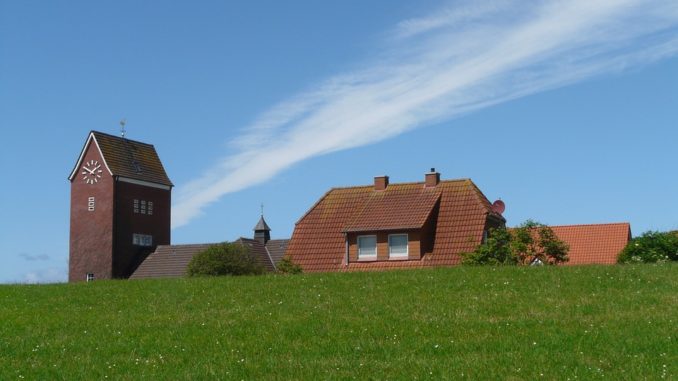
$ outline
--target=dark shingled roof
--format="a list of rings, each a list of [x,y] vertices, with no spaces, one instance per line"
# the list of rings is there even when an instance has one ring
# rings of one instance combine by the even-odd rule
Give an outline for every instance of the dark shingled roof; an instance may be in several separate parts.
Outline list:
[[[108,167],[114,176],[120,176],[169,186],[173,186],[166,172],[153,145],[124,138],[96,131],[91,131],[100,149],[104,159]],[[81,163],[76,163],[76,167],[80,164]]]
[[[181,277],[185,275],[187,267],[193,256],[209,247],[211,244],[186,244],[184,245],[161,245],[157,247],[155,252],[149,255],[145,260],[132,275],[130,279],[174,277]],[[289,240],[270,240],[265,247],[260,241],[241,237],[236,242],[248,247],[258,263],[264,267],[267,271],[275,271],[275,263],[277,264],[284,254]]]
[[[276,266],[284,256],[290,239],[275,239],[273,240],[269,240],[266,244],[266,248],[268,251],[271,258]]]
[[[188,244],[184,245],[159,245],[154,252],[147,257],[131,276],[130,279],[152,278],[173,277],[180,277],[185,275],[188,264],[194,255],[208,248],[212,244]]]
[[[246,246],[249,248],[256,259],[257,263],[262,266],[268,271],[275,271],[275,267],[269,254],[264,245],[260,241],[241,237],[235,241]]]
[[[263,231],[268,231],[272,230],[270,228],[265,221],[263,215],[262,215],[256,226],[255,226],[253,230],[256,231],[260,231],[265,230]]]

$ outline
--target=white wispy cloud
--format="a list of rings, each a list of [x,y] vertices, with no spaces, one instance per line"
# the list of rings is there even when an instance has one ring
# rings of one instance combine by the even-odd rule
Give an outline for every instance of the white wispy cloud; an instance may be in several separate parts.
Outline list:
[[[220,164],[206,170],[202,176],[179,188],[173,210],[173,227],[185,225],[201,213],[203,208],[226,194],[266,181],[297,162],[322,154],[374,143],[397,135],[409,130],[452,118],[519,97],[581,81],[596,76],[615,73],[676,55],[678,51],[678,2],[671,0],[646,1],[632,0],[506,1],[460,2],[422,17],[399,22],[373,58],[367,57],[363,69],[333,76],[319,84],[272,107],[244,129]]]
[[[50,256],[46,254],[36,254],[38,255],[31,254],[24,252],[18,254],[18,256],[22,258],[27,261],[48,261],[50,258]]]
[[[29,272],[25,274],[23,279],[21,283],[35,284],[54,283],[59,283],[66,282],[68,277],[67,270],[62,267],[51,267],[49,268],[41,269]]]

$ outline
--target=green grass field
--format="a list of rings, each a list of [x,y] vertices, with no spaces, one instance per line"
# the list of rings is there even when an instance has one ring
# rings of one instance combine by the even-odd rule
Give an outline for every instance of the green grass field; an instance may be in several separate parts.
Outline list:
[[[533,268],[456,268],[365,273],[135,281],[101,281],[77,284],[0,286],[0,380],[25,379],[334,379],[486,379],[639,380],[678,379],[678,265]]]

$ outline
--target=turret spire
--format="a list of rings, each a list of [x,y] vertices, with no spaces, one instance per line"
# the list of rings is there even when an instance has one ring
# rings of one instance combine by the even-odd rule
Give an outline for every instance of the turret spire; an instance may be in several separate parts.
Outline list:
[[[270,233],[271,229],[267,224],[264,218],[263,211],[263,204],[261,204],[261,214],[260,218],[258,222],[254,228],[254,239],[259,241],[265,245],[270,239]]]

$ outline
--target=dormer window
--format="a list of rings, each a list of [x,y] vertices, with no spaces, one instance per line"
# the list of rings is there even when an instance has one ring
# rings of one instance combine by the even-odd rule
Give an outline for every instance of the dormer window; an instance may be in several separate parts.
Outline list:
[[[365,235],[363,236],[358,236],[357,240],[358,242],[358,260],[377,260],[377,240],[376,235]]]
[[[389,246],[389,259],[407,259],[409,254],[408,249],[408,234],[390,234],[388,238]]]

